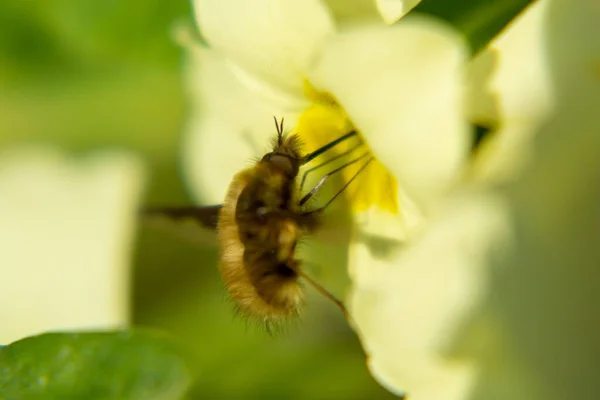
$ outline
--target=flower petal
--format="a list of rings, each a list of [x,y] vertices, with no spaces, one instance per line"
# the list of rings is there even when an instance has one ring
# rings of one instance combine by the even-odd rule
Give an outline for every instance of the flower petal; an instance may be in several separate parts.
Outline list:
[[[239,76],[228,65],[225,59],[216,52],[197,45],[188,49],[187,84],[191,92],[192,104],[191,115],[184,133],[183,153],[185,178],[191,188],[194,195],[203,203],[221,203],[232,178],[239,171],[250,166],[253,160],[260,157],[270,150],[270,139],[276,135],[273,117],[285,117],[285,126],[294,126],[297,118],[296,109],[301,109],[300,105],[292,104],[294,99],[280,99],[280,101],[266,101],[240,81]]]
[[[371,0],[324,0],[331,14],[335,21],[337,27],[341,30],[349,26],[364,23],[381,23],[381,17],[375,3]]]
[[[378,9],[384,21],[388,24],[392,24],[396,22],[410,11],[414,7],[422,0],[375,0]]]
[[[487,70],[493,69],[491,78],[486,87],[495,97],[496,110],[484,109],[479,108],[482,104],[481,94],[465,98],[468,102],[468,111],[475,119],[526,120],[537,119],[547,114],[553,102],[547,58],[546,36],[544,34],[545,20],[549,2],[545,0],[541,0],[531,5],[508,26],[506,30],[493,41],[487,49],[472,61],[471,71],[475,75],[483,75],[482,69]],[[495,59],[493,63],[488,62],[491,56]],[[481,81],[476,81],[477,86],[483,86]]]
[[[475,351],[470,352],[484,367],[477,399],[498,398],[508,394],[511,399],[558,398],[594,398],[598,390],[597,370],[598,366],[600,326],[598,322],[599,287],[600,233],[600,159],[597,154],[600,145],[598,105],[600,101],[600,41],[590,39],[600,37],[600,8],[598,2],[554,0],[549,4],[545,30],[548,61],[557,101],[556,108],[549,119],[540,129],[533,144],[536,157],[525,169],[517,184],[509,187],[515,213],[517,242],[514,253],[497,266],[502,272],[501,278],[491,283],[488,309],[495,311],[498,337],[486,343],[485,352]]]
[[[554,102],[550,78],[545,30],[546,18],[549,1],[542,0],[533,4],[511,23],[508,28],[480,55],[473,60],[470,67],[470,84],[467,93],[467,110],[470,120],[490,128],[495,131],[481,147],[475,160],[474,177],[486,181],[513,178],[529,155],[531,138],[540,125],[550,113]]]
[[[392,27],[359,29],[339,35],[327,43],[322,57],[313,69],[312,81],[320,90],[326,90],[334,95],[366,139],[376,156],[394,175],[410,195],[423,202],[428,202],[439,195],[455,178],[467,154],[470,143],[468,126],[462,116],[461,76],[467,48],[457,34],[448,27],[432,19],[420,18],[409,18]]]
[[[202,34],[213,48],[219,51],[231,61],[255,76],[291,93],[302,94],[306,71],[310,62],[320,49],[322,40],[334,32],[334,25],[328,11],[320,1],[314,0],[292,1],[266,0],[195,0],[195,14]]]
[[[407,392],[410,399],[464,399],[473,384],[474,370],[470,362],[442,357],[443,352],[452,344],[453,336],[460,324],[478,303],[485,286],[485,271],[483,262],[492,243],[505,233],[505,213],[503,203],[486,195],[466,196],[447,203],[448,211],[431,220],[429,228],[422,236],[414,239],[408,247],[404,248],[394,241],[359,234],[350,249],[350,271],[354,289],[350,297],[351,313],[368,356],[370,369],[379,382],[397,393]]]
[[[141,167],[137,160],[121,154],[103,154],[83,162],[68,161],[56,152],[46,149],[21,149],[3,154],[0,164],[0,268],[2,276],[0,283],[0,343],[7,343],[22,337],[48,330],[100,327],[112,327],[125,324],[128,318],[129,260],[141,186]]]

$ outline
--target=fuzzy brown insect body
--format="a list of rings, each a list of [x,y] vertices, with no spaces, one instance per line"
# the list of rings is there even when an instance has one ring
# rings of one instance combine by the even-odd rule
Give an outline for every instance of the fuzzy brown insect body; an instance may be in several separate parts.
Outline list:
[[[305,212],[299,204],[296,178],[302,161],[298,137],[294,135],[285,138],[280,131],[272,152],[265,155],[256,165],[237,174],[229,187],[223,207],[220,212],[218,224],[218,237],[222,253],[220,269],[229,292],[243,313],[265,320],[272,321],[296,315],[303,301],[303,292],[299,282],[301,264],[295,257],[295,251],[298,240],[304,235],[311,233],[318,226],[318,213]]]
[[[332,301],[347,315],[344,305],[323,287],[302,271],[301,262],[295,257],[298,241],[319,228],[322,213],[369,164],[373,158],[366,153],[324,175],[310,191],[300,198],[300,193],[308,173],[330,162],[325,162],[304,172],[299,188],[297,180],[300,168],[345,140],[356,136],[356,132],[352,131],[308,154],[302,155],[298,135],[283,136],[283,120],[279,123],[275,120],[277,132],[271,151],[253,166],[235,174],[222,205],[203,207],[152,208],[144,211],[147,217],[165,216],[172,220],[191,219],[206,227],[216,229],[221,254],[219,267],[227,290],[243,314],[266,323],[267,326],[298,314],[304,298],[300,277],[307,281],[317,290]],[[329,177],[362,160],[363,164],[353,176],[324,206],[310,210],[305,209],[305,205],[320,189]],[[333,161],[340,157],[334,157],[329,160]]]

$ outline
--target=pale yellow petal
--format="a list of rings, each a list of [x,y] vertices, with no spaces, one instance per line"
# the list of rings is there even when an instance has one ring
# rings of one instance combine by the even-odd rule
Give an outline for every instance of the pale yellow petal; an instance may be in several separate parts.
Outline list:
[[[479,87],[483,83],[488,92],[494,97],[496,110],[481,109],[482,102],[481,93],[472,93],[476,96],[467,96],[468,106],[467,110],[475,119],[526,120],[539,119],[547,114],[553,102],[548,65],[546,26],[546,18],[549,0],[539,0],[526,9],[478,56],[471,62],[474,75],[482,75],[481,69],[492,71],[488,82],[475,81]],[[495,59],[491,63],[490,58]]]
[[[240,81],[238,74],[230,69],[227,63],[217,52],[198,46],[189,49],[186,80],[192,102],[189,119],[186,123],[182,148],[183,153],[185,178],[198,201],[205,204],[222,202],[227,188],[235,174],[245,168],[251,166],[253,161],[270,151],[270,141],[276,134],[273,117],[285,117],[285,126],[289,129],[294,128],[297,115],[294,110],[302,108],[296,105],[282,101],[267,101],[256,94],[247,84]]]
[[[480,55],[473,60],[470,69],[469,89],[467,93],[467,110],[470,120],[493,129],[494,133],[489,140],[482,145],[475,160],[474,177],[483,181],[514,179],[525,161],[530,158],[531,140],[541,124],[550,113],[555,102],[550,77],[547,49],[546,18],[549,0],[540,0],[529,7]]]
[[[510,191],[514,205],[518,241],[515,253],[498,266],[502,278],[493,282],[488,308],[496,312],[499,336],[486,344],[484,353],[473,348],[472,355],[485,366],[476,399],[498,398],[500,394],[510,394],[510,399],[594,399],[597,395],[599,386],[596,374],[598,363],[600,326],[598,320],[599,289],[600,229],[600,160],[598,156],[600,115],[597,111],[600,100],[600,76],[596,67],[600,58],[600,41],[591,39],[600,37],[600,8],[597,2],[554,0],[549,4],[547,17],[548,59],[557,100],[556,108],[549,121],[540,128],[533,145],[536,157]]]
[[[342,30],[350,26],[366,23],[376,23],[381,22],[381,17],[377,8],[373,0],[324,0],[335,22],[338,29]]]
[[[229,60],[262,80],[270,82],[275,86],[290,93],[302,94],[305,75],[308,66],[320,49],[322,41],[334,32],[333,22],[326,7],[318,0],[289,1],[269,0],[194,0],[194,6],[196,18],[201,32],[212,48],[220,52]]]
[[[363,210],[354,210],[353,214],[354,220],[355,228],[359,230],[364,237],[391,238],[395,241],[402,242],[410,239],[420,232],[424,218],[423,214],[416,204],[411,200],[401,188],[398,188],[398,192],[396,198],[398,202],[398,209],[394,212],[375,205]],[[374,183],[371,188],[368,183],[358,189],[361,190],[383,190]]]
[[[0,161],[0,253],[0,343],[7,343],[22,337],[50,330],[117,327],[127,323],[129,316],[129,279],[133,232],[137,220],[141,182],[141,166],[137,159],[121,154],[103,153],[82,161],[69,160],[55,150],[31,148],[4,152]]]
[[[405,15],[422,0],[375,0],[375,2],[383,20],[388,24],[392,24],[396,22]]]
[[[453,182],[460,170],[469,148],[470,140],[468,126],[462,115],[462,68],[466,55],[466,48],[456,32],[436,20],[421,18],[409,18],[392,27],[380,28],[363,28],[340,34],[327,43],[322,57],[313,69],[313,82],[318,88],[332,93],[343,107],[369,144],[375,155],[394,175],[410,196],[426,203],[436,198]]]
[[[405,246],[381,232],[382,236],[360,232],[351,246],[349,259],[353,290],[350,297],[351,312],[364,347],[369,356],[369,367],[378,381],[398,394],[406,391],[411,399],[464,399],[472,388],[475,376],[475,367],[470,361],[443,356],[453,343],[455,333],[461,323],[477,306],[485,289],[488,270],[484,268],[487,253],[506,233],[505,209],[503,203],[487,195],[465,195],[447,203],[447,210],[430,221],[427,230]]]

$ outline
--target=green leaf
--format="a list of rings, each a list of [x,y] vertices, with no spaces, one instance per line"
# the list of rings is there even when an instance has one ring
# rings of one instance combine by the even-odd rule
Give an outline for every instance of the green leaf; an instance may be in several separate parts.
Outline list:
[[[465,35],[470,45],[473,55],[482,49],[497,35],[522,11],[535,0],[422,0],[409,14],[424,13],[443,19],[455,27]]]
[[[146,400],[163,399],[181,399],[188,390],[191,380],[188,365],[177,345],[159,333],[146,331],[119,331],[113,332],[63,333],[49,333],[23,339],[0,349],[0,399],[142,399]]]

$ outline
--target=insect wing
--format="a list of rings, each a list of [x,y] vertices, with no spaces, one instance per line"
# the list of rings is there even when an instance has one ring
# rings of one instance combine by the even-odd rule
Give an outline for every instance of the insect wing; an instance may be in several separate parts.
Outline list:
[[[223,205],[211,205],[213,206],[165,207],[161,207],[149,208],[142,211],[142,218],[150,225],[163,230],[168,231],[185,240],[194,243],[206,245],[216,245],[216,231],[219,213]]]

